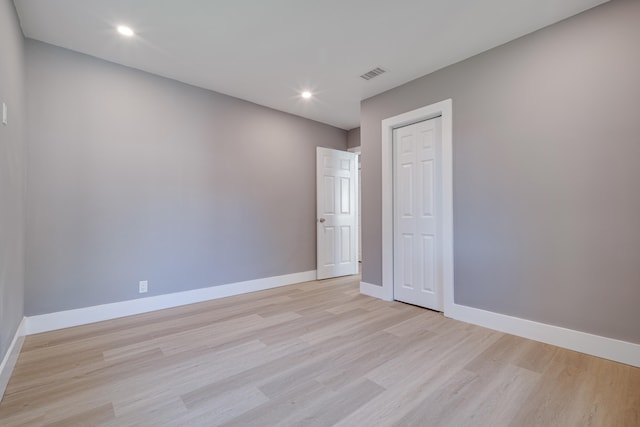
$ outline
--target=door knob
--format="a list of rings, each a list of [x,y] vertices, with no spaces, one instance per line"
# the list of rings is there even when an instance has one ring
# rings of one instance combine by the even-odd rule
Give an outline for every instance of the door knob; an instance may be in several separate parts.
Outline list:
[[[323,223],[327,220],[324,218],[320,218],[319,221],[321,223]]]

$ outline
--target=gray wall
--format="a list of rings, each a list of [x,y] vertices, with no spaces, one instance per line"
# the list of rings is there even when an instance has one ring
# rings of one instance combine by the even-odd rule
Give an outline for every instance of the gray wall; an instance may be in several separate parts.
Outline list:
[[[29,170],[28,179],[26,313],[32,315],[315,269],[315,146],[346,149],[346,131],[42,43],[28,40],[26,46],[29,119]],[[137,294],[138,280],[149,280],[149,294]]]
[[[349,130],[347,134],[347,144],[348,148],[352,148],[359,147],[361,146],[361,142],[360,140],[361,136],[361,132],[359,127]]]
[[[633,342],[640,343],[640,53],[640,1],[616,0],[362,102],[361,106],[363,214],[363,281],[381,285],[381,141],[380,120],[449,98],[453,99],[453,147],[455,299],[456,303]]]
[[[23,315],[24,277],[24,143],[25,110],[24,79],[24,41],[12,0],[0,0],[0,103],[5,102],[8,108],[8,126],[0,125],[0,362],[4,357]]]

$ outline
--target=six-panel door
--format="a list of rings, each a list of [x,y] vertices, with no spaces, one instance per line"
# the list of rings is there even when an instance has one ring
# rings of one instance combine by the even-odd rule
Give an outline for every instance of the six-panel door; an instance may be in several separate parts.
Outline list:
[[[356,176],[357,172],[356,155],[349,152],[317,147],[317,275],[318,279],[354,274],[358,274],[357,253]]]
[[[441,228],[440,201],[440,167],[439,162],[440,152],[440,117],[393,130],[394,180],[394,299],[436,310],[442,310],[441,294],[442,272]]]

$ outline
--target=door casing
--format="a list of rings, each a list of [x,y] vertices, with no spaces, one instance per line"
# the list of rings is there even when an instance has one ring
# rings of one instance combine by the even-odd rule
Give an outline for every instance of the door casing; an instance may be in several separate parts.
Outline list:
[[[453,227],[453,209],[452,162],[452,100],[449,99],[385,119],[381,123],[382,141],[382,293],[383,299],[393,300],[394,287],[393,258],[394,227],[393,221],[393,129],[441,116],[442,135],[441,168],[441,187],[442,203],[441,207],[442,223],[442,294],[444,313],[452,309],[454,302]]]

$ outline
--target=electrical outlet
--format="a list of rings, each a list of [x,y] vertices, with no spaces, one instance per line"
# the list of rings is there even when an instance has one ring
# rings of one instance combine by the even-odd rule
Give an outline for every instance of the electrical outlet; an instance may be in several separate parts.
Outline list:
[[[146,281],[140,281],[139,284],[139,293],[146,293],[148,290],[148,281],[144,280]]]

